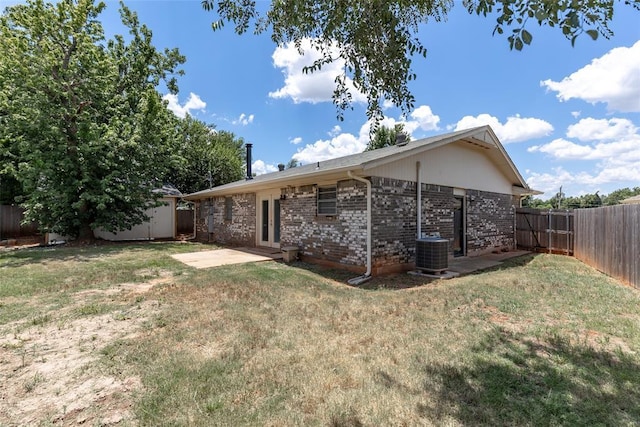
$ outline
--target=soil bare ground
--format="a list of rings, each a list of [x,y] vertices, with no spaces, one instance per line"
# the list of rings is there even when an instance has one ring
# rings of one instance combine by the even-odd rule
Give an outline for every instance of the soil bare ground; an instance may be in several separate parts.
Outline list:
[[[140,379],[135,377],[117,377],[106,372],[97,361],[101,356],[101,350],[116,340],[135,338],[144,322],[158,312],[158,303],[144,298],[142,294],[148,292],[154,285],[167,281],[164,276],[145,283],[130,283],[107,289],[90,289],[73,294],[73,302],[60,309],[48,310],[44,316],[8,323],[0,331],[0,425],[36,425],[45,422],[61,425],[94,425],[135,424],[131,410],[132,393],[140,387]],[[116,311],[101,308],[110,301],[120,301],[134,300],[135,304]]]

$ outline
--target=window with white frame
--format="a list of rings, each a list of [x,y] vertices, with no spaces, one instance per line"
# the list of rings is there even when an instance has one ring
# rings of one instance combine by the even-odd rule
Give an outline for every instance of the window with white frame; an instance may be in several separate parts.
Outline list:
[[[317,214],[320,216],[329,216],[337,214],[337,186],[333,186],[319,187],[317,191]]]

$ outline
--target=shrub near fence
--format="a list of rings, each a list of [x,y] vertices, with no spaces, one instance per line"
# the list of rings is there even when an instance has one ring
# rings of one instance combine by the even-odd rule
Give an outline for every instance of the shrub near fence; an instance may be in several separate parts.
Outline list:
[[[640,204],[635,205],[623,205],[586,209],[575,210],[575,233],[574,256],[585,263],[636,288],[640,289]]]

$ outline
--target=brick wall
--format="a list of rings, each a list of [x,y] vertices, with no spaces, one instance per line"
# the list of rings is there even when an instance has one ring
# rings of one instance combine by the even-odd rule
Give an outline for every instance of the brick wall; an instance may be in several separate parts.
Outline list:
[[[415,263],[415,241],[417,237],[416,186],[415,182],[376,177],[371,177],[373,195],[372,207],[373,257],[373,271],[391,271],[405,264]],[[453,209],[454,203],[453,188],[449,187],[422,183],[422,223],[421,230],[424,236],[438,233],[443,238],[453,241]]]
[[[373,186],[373,271],[385,271],[393,270],[393,266],[415,262],[415,240],[417,236],[416,221],[416,183],[377,177],[371,178]],[[514,221],[516,200],[510,195],[472,190],[466,190],[467,254],[474,255],[502,248],[512,248],[514,243]],[[423,236],[436,234],[450,241],[450,255],[453,255],[454,223],[454,208],[456,204],[453,188],[445,186],[422,183],[422,224],[421,229]]]
[[[422,224],[421,231],[424,236],[437,235],[450,241],[449,247],[451,248],[454,236],[454,223],[453,223],[455,200],[452,187],[429,184],[422,184]]]
[[[209,199],[203,199],[195,201],[195,229],[196,231],[195,236],[196,240],[203,242],[207,242],[209,240],[208,231],[206,220],[208,208]]]
[[[302,248],[302,255],[318,260],[349,266],[366,266],[366,185],[354,180],[345,180],[337,182],[337,214],[333,216],[317,216],[316,186],[287,187],[281,191],[285,198],[281,200],[281,246],[297,246]],[[372,266],[375,272],[394,270],[415,262],[416,216],[416,183],[372,176]],[[512,248],[514,243],[514,223],[516,200],[509,195],[471,190],[466,190],[467,254],[472,255],[505,247]],[[231,222],[224,219],[225,197],[213,198],[214,214],[214,233],[209,235],[206,221],[206,204],[198,203],[196,207],[196,238],[201,241],[213,241],[225,244],[254,246],[256,241],[256,194],[233,195],[233,213]],[[422,235],[438,234],[453,243],[453,209],[455,205],[455,198],[452,187],[429,184],[422,184]]]
[[[317,216],[316,186],[303,186],[284,190],[285,199],[281,201],[281,246],[287,246],[292,245],[302,247],[302,256],[309,256],[319,260],[351,266],[366,266],[366,189],[365,185],[354,180],[346,180],[337,182],[337,216]]]
[[[504,194],[486,192],[475,190],[467,190],[467,255],[472,255],[490,251],[497,248],[514,248],[514,229],[515,209],[517,202],[513,196]]]
[[[404,181],[386,178],[372,177],[372,239],[373,243],[372,256],[372,269],[376,272],[391,265],[395,266],[413,261],[415,254],[416,222],[416,186],[415,182]]]
[[[256,242],[256,199],[255,194],[251,193],[232,195],[232,216],[231,220],[225,219],[225,197],[215,197],[211,199],[200,200],[196,205],[196,239],[200,241],[242,246],[255,246]],[[214,212],[214,224],[213,233],[209,234],[206,220],[208,213],[208,203],[212,203]]]

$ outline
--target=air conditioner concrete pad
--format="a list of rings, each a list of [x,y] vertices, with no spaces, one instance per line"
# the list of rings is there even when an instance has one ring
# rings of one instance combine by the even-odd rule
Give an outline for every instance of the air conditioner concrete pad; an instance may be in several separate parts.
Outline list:
[[[460,273],[452,271],[445,271],[439,274],[429,273],[424,272],[424,271],[417,270],[413,270],[408,272],[408,274],[423,277],[442,279],[449,279],[460,276]]]

